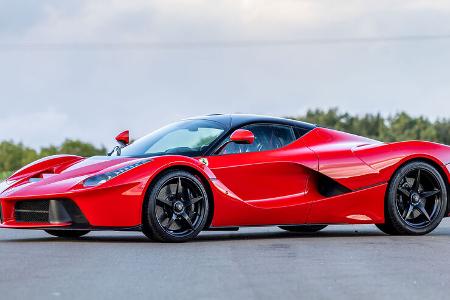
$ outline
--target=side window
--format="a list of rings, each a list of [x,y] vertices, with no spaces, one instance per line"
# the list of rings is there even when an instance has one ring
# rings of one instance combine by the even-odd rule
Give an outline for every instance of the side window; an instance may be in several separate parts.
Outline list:
[[[296,136],[292,127],[288,126],[272,124],[255,124],[242,127],[244,129],[249,130],[255,135],[255,140],[253,144],[247,145],[242,145],[234,143],[230,143],[225,147],[222,150],[220,154],[230,154],[241,153],[256,152],[279,149],[291,143],[296,140]]]
[[[296,136],[297,140],[298,139],[303,136],[309,132],[310,132],[310,130],[303,128],[295,127],[297,128],[294,128]]]

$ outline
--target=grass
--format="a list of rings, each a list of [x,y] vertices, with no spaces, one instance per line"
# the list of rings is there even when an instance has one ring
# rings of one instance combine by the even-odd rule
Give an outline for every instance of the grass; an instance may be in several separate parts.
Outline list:
[[[2,181],[9,177],[12,173],[13,172],[7,171],[0,171],[0,181]]]

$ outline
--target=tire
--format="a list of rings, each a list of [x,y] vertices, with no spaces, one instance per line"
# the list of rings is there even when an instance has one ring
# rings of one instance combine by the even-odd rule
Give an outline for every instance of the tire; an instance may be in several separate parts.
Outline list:
[[[78,238],[87,234],[91,231],[88,230],[46,230],[44,231],[51,235],[62,238]]]
[[[388,234],[395,235],[423,235],[432,232],[439,225],[443,218],[447,209],[447,185],[438,170],[430,164],[423,162],[411,162],[398,169],[393,176],[389,185],[385,205],[385,224],[377,225],[379,229]]]
[[[177,170],[167,172],[154,182],[151,186],[143,208],[143,233],[149,238],[156,241],[165,242],[184,242],[194,239],[203,229],[207,221],[209,212],[209,201],[208,194],[200,179],[186,171]]]
[[[391,235],[398,235],[397,231],[389,224],[375,224],[376,227],[381,231],[386,234]]]
[[[312,233],[317,232],[327,227],[327,225],[298,225],[296,226],[279,226],[279,228],[290,232],[301,233]]]

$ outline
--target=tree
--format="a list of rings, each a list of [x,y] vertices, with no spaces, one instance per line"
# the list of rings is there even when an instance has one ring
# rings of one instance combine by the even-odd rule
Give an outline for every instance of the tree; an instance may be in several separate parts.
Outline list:
[[[308,110],[305,116],[293,117],[293,119],[301,120],[319,125],[360,135],[387,142],[403,141],[408,140],[421,140],[437,142],[445,144],[450,144],[450,120],[446,119],[440,119],[433,123],[428,119],[422,116],[416,118],[412,117],[405,112],[401,112],[389,117],[385,118],[379,113],[374,115],[372,114],[367,114],[363,116],[352,116],[347,113],[341,113],[337,108],[333,108],[326,111],[318,109],[312,110]]]
[[[91,144],[82,142],[77,140],[72,140],[68,139],[59,146],[50,145],[50,146],[42,148],[39,152],[34,149],[25,146],[21,143],[15,143],[11,141],[4,141],[0,143],[0,180],[6,177],[11,172],[17,170],[26,165],[40,158],[52,155],[61,154],[70,154],[88,157],[98,155],[106,155],[106,150],[104,147],[98,148]]]
[[[58,154],[68,154],[77,155],[85,157],[100,155],[105,155],[107,151],[105,147],[97,148],[94,145],[77,140],[66,139],[60,146],[54,146],[52,145],[41,149],[40,154],[41,157]]]
[[[26,147],[21,143],[16,144],[11,141],[4,141],[0,143],[0,171],[9,171],[16,170],[22,167],[30,162],[35,160],[39,158],[38,154],[34,149]]]

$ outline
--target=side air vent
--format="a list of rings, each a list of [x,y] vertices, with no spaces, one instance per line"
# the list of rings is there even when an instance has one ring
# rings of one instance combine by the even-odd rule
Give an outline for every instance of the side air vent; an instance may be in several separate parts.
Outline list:
[[[351,190],[328,177],[321,174],[318,179],[318,190],[321,195],[327,197],[332,197],[344,194],[351,192]]]

